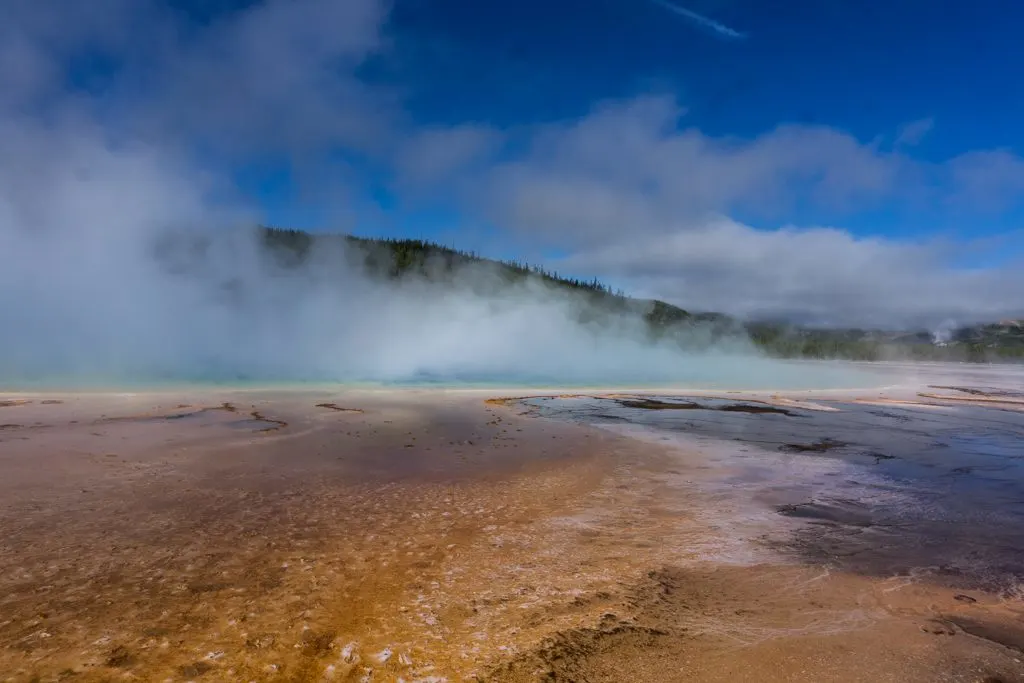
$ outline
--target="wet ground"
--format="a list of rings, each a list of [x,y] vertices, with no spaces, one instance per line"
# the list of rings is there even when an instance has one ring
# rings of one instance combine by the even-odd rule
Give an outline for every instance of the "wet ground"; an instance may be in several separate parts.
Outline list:
[[[770,511],[801,523],[781,526],[769,523],[756,527],[760,542],[814,561],[828,561],[848,570],[884,576],[925,571],[953,584],[1017,592],[1024,581],[1024,400],[1024,385],[1017,384],[1017,374],[998,367],[987,373],[974,367],[964,379],[976,384],[922,386],[915,396],[889,400],[882,396],[834,398],[824,393],[801,401],[751,393],[724,395],[600,395],[525,399],[537,415],[594,425],[640,438],[686,449],[702,448],[708,460],[705,489],[718,491],[719,497],[752,506],[751,514]]]
[[[1024,604],[1013,589],[1019,566],[1015,472],[1020,406],[1007,383],[914,367],[913,390],[766,393],[646,392],[518,399],[518,391],[225,389],[124,394],[41,393],[0,395],[0,680],[5,681],[454,681],[811,681],[1024,683]]]

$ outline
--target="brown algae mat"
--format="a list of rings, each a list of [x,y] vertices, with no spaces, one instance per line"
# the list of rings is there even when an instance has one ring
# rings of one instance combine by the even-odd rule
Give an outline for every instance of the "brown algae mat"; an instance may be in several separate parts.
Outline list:
[[[473,392],[369,391],[326,396],[312,391],[16,397],[19,427],[0,431],[0,680],[315,681],[681,681],[1022,681],[1021,603],[1010,596],[958,591],[915,576],[868,578],[785,560],[759,548],[737,560],[729,514],[701,488],[703,457],[601,431],[522,415],[515,402],[491,401]]]

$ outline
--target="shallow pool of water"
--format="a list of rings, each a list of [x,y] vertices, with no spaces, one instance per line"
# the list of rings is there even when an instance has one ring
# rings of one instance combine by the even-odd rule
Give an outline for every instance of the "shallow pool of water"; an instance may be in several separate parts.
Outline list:
[[[784,546],[810,560],[836,563],[853,570],[885,575],[926,569],[951,581],[1011,589],[1024,581],[1024,413],[972,405],[956,405],[935,409],[829,401],[832,412],[785,406],[785,412],[765,411],[763,403],[723,398],[648,396],[628,398],[542,398],[526,400],[540,416],[587,423],[673,445],[688,453],[700,448],[711,472],[705,486],[773,508],[779,517],[803,523],[787,529]]]

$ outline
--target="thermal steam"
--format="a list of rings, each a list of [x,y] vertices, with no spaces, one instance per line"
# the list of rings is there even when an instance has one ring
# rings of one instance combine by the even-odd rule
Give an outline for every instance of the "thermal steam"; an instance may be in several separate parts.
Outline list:
[[[0,31],[20,52],[0,66],[0,384],[10,387],[36,382],[103,384],[173,381],[489,381],[563,384],[722,383],[737,385],[805,383],[786,364],[760,359],[741,336],[691,354],[671,340],[652,340],[639,316],[608,318],[601,325],[581,322],[580,299],[536,280],[498,287],[489,268],[463,268],[445,288],[417,278],[394,281],[371,277],[349,258],[341,241],[321,243],[302,268],[287,268],[267,256],[253,228],[263,217],[256,200],[239,196],[234,175],[242,165],[272,157],[284,165],[302,155],[317,161],[345,148],[377,153],[388,147],[389,99],[358,81],[355,66],[381,46],[385,6],[375,0],[346,3],[266,0],[194,27],[160,3],[116,4],[82,14],[69,5],[66,16],[40,3],[18,3]],[[109,56],[113,66],[96,87],[76,87],[72,56]],[[342,193],[345,182],[324,183]]]
[[[301,268],[286,268],[267,255],[252,227],[257,217],[242,207],[213,203],[208,175],[152,147],[112,147],[87,127],[55,131],[25,124],[0,136],[4,157],[25,160],[20,167],[4,162],[0,172],[0,377],[7,383],[38,381],[109,383],[168,381],[490,381],[588,384],[685,382],[742,385],[792,382],[791,366],[757,358],[750,345],[738,337],[699,354],[683,353],[674,341],[652,342],[638,317],[611,318],[596,326],[579,322],[579,299],[536,280],[505,286],[491,282],[497,275],[486,267],[462,269],[448,286],[436,286],[417,278],[389,281],[371,277],[347,256],[342,242],[323,241]]]

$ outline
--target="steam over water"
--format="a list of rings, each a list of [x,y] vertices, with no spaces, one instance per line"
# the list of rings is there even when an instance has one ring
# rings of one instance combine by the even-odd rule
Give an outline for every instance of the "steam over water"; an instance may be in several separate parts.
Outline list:
[[[684,351],[676,341],[652,341],[640,315],[609,315],[599,321],[583,322],[584,299],[540,282],[507,283],[492,267],[463,267],[446,286],[419,277],[392,281],[369,276],[341,241],[325,241],[301,268],[285,267],[260,244],[256,230],[173,233],[150,225],[145,214],[120,216],[113,227],[83,212],[81,225],[66,217],[51,223],[25,226],[16,216],[47,216],[41,209],[0,218],[0,351],[0,380],[9,386],[44,383],[110,385],[192,382],[311,382],[488,383],[535,385],[674,385],[728,387],[818,387],[858,385],[866,381],[854,370],[833,364],[809,366],[763,359],[741,333],[709,343],[699,328],[689,333],[695,350]]]

